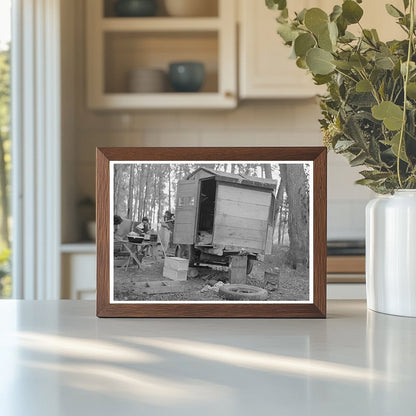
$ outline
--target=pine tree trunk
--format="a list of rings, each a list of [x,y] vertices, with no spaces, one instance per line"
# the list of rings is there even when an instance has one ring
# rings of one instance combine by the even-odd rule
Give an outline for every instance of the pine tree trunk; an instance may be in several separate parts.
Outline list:
[[[151,172],[150,164],[147,168],[146,180],[145,181],[144,190],[143,207],[142,216],[145,217],[147,213],[148,207],[148,200],[149,184],[150,170]]]
[[[265,178],[269,179],[273,179],[272,178],[271,164],[262,164],[262,169],[264,173],[265,177]]]
[[[132,219],[133,199],[133,193],[134,173],[134,166],[132,163],[130,166],[129,186],[128,196],[127,213],[127,217],[128,219]]]
[[[289,216],[288,217],[288,230],[290,242],[289,257],[289,261],[295,269],[298,264],[307,264],[309,260],[309,196],[307,188],[307,179],[303,165],[299,164],[281,165],[282,169],[283,175],[286,176],[286,190],[288,201]]]
[[[169,164],[169,169],[168,174],[169,172],[169,179],[168,177],[169,183],[169,202],[168,204],[169,208],[169,212],[172,212],[171,196],[172,192],[171,179],[171,167]]]

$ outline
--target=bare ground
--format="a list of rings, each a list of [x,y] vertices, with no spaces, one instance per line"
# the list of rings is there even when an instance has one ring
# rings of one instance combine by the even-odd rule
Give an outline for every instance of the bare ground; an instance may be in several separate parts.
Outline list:
[[[198,267],[198,276],[194,278],[188,278],[183,284],[183,290],[179,293],[156,294],[152,295],[144,294],[141,283],[156,281],[170,281],[162,276],[163,268],[163,259],[159,258],[157,260],[145,257],[140,269],[136,266],[132,266],[126,269],[119,267],[114,267],[114,300],[126,301],[223,301],[216,292],[209,290],[201,293],[202,288],[206,286],[212,286],[218,281],[229,282],[228,272],[215,270],[205,267]],[[269,295],[268,301],[290,301],[309,300],[309,272],[306,267],[294,270],[286,266],[279,266],[279,275],[271,275],[273,281],[269,283],[268,278],[264,279],[260,270],[269,269],[276,267],[276,256],[267,256],[264,263],[256,262],[252,272],[247,279],[247,284],[260,287],[267,288]]]

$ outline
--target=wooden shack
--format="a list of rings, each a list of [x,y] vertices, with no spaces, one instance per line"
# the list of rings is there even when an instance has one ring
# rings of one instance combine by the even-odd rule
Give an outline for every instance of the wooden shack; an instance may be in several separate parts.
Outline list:
[[[266,179],[244,175],[240,175],[217,171],[203,167],[193,172],[184,180],[179,181],[177,187],[177,199],[173,242],[178,245],[189,245],[200,251],[219,256],[224,254],[245,251],[255,254],[270,254],[272,245],[274,193],[276,186],[276,180]]]

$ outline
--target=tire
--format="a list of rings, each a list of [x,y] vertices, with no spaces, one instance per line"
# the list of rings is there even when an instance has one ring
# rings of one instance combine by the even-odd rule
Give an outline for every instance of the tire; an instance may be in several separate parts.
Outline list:
[[[268,294],[267,290],[254,286],[239,284],[229,284],[219,287],[219,293],[220,297],[229,300],[243,300],[260,301],[268,299]]]

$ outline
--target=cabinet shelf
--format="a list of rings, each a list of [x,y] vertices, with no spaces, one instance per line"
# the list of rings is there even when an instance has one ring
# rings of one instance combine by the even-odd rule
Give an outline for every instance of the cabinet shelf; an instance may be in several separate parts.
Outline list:
[[[216,31],[220,29],[221,25],[221,20],[215,17],[197,18],[184,18],[162,17],[156,17],[154,18],[107,18],[101,19],[101,30],[108,32],[116,31],[117,32],[129,31],[142,32],[150,32],[189,31],[197,32],[202,31]]]
[[[235,108],[235,98],[231,93],[223,95],[216,93],[171,93],[142,94],[127,93],[111,94],[103,94],[96,102],[94,107],[101,110],[117,108],[126,110],[131,109],[198,109],[209,108],[213,109],[222,108]]]
[[[104,0],[90,0],[86,2],[87,12],[87,102],[89,108],[98,110],[141,109],[205,109],[225,109],[236,108],[237,102],[236,5],[228,0],[218,0],[218,15],[211,17],[169,17],[165,16],[134,18],[114,17],[104,12]],[[204,64],[206,76],[201,91],[197,93],[174,93],[170,85],[165,88],[166,92],[145,94],[130,92],[129,77],[133,70],[142,68],[157,69],[167,72],[170,63],[180,61],[196,61]]]

